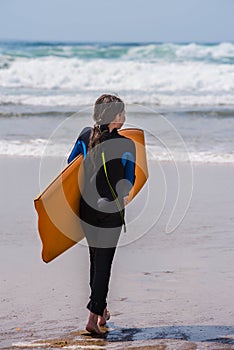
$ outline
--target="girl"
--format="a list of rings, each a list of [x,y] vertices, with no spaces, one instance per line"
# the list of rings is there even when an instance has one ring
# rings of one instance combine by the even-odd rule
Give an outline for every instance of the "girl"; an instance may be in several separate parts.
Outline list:
[[[97,99],[94,106],[93,118],[95,123],[93,128],[86,128],[81,132],[69,157],[67,162],[71,162],[77,155],[82,154],[84,158],[83,164],[84,164],[85,179],[80,202],[80,216],[82,227],[86,237],[89,246],[90,262],[90,287],[91,291],[90,300],[87,306],[90,312],[89,318],[86,326],[86,330],[94,334],[103,335],[99,326],[104,326],[110,317],[110,313],[107,309],[107,297],[112,263],[122,226],[125,228],[124,213],[125,215],[124,207],[127,202],[128,194],[134,183],[135,179],[135,146],[133,141],[119,134],[118,131],[123,125],[125,121],[125,107],[123,101],[118,97],[113,95],[105,94]]]

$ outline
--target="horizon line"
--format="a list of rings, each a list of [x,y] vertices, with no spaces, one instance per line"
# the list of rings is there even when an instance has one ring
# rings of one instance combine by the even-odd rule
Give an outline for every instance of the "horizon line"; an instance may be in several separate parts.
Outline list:
[[[135,41],[116,41],[102,40],[104,41],[99,40],[95,41],[95,40],[80,41],[70,40],[49,40],[27,39],[6,39],[0,38],[0,43],[20,43],[33,44],[57,44],[55,45],[62,44],[70,44],[77,45],[88,44],[92,45],[96,44],[111,45],[109,44],[122,45],[144,45],[155,44],[159,45],[164,44],[175,44],[184,45],[194,43],[192,44],[209,45],[216,45],[222,43],[229,43],[233,44],[234,42],[234,41],[230,40],[214,41],[201,41],[197,40],[185,41]]]

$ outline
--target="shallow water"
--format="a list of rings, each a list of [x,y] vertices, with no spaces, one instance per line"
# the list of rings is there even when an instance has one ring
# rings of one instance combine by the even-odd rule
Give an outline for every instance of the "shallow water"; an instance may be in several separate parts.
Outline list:
[[[11,348],[17,348],[22,349],[33,348],[46,349],[50,348],[61,349],[125,349],[159,349],[157,350],[184,349],[233,349],[234,347],[234,327],[208,326],[180,326],[141,328],[117,328],[110,322],[109,328],[101,329],[107,333],[102,338],[89,335],[86,331],[72,332],[57,338],[29,340],[13,343]],[[33,332],[29,337],[33,338]]]
[[[124,127],[137,127],[145,130],[148,159],[161,160],[186,161],[190,158],[192,162],[208,163],[234,163],[234,110],[229,108],[190,110],[179,109],[173,111],[169,109],[160,110],[155,106],[150,107],[127,105],[127,122]],[[14,113],[11,117],[9,111],[0,118],[0,155],[45,157],[58,156],[66,160],[79,134],[84,127],[92,125],[92,107],[79,108],[77,113],[67,110],[42,112],[40,107],[35,107],[28,111]]]

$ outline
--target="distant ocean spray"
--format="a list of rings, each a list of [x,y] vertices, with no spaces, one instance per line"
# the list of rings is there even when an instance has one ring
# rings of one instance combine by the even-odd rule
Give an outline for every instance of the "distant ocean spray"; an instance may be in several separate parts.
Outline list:
[[[119,44],[112,44],[82,43],[84,44],[25,42],[0,42],[0,103],[9,104],[55,106],[73,106],[92,103],[94,98],[102,91],[118,92],[122,96],[130,103],[151,104],[162,106],[181,106],[234,105],[234,44],[230,43],[208,44],[197,44],[193,43],[183,44],[141,44],[137,43]]]

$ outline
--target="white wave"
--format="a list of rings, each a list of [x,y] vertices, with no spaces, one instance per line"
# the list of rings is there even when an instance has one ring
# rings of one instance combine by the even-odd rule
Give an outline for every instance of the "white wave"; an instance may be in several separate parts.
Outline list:
[[[193,43],[185,44],[186,45],[168,43],[164,44],[154,44],[142,45],[130,48],[127,51],[122,57],[122,59],[137,60],[151,60],[160,61],[158,60],[171,61],[176,60],[176,58],[180,59],[187,61],[199,59],[206,61],[220,61],[220,63],[227,61],[234,58],[234,43],[224,42],[219,44],[213,45],[205,45]]]
[[[179,46],[175,47],[175,53],[178,58],[185,59],[194,59],[198,58],[200,59],[221,60],[221,62],[230,59],[234,59],[234,44],[230,43],[226,42],[228,43],[222,43],[218,45],[200,45],[193,43],[187,45]]]
[[[131,61],[109,60],[95,60],[85,61],[74,58],[69,59],[54,57],[45,57],[47,58],[27,59],[18,59],[10,64],[10,68],[0,70],[0,83],[3,88],[11,88],[44,89],[50,90],[72,92],[77,91],[96,91],[107,88],[114,91],[130,91],[134,94],[135,91],[152,93],[165,94],[187,92],[194,94],[207,94],[234,93],[234,70],[232,65],[224,64],[217,65],[200,62],[151,62]]]
[[[72,58],[93,60],[103,58],[107,60],[116,58],[120,60],[138,60],[143,61],[152,60],[156,61],[161,60],[167,61],[179,59],[188,60],[192,60],[201,59],[205,61],[213,60],[221,62],[231,60],[234,58],[234,44],[230,42],[224,42],[217,44],[199,44],[195,43],[179,44],[166,43],[162,44],[157,44],[153,43],[147,44],[95,44],[86,44],[72,45],[62,44],[54,45],[53,43],[50,45],[21,45],[11,46],[7,48],[0,45],[0,63],[2,56],[6,56],[11,59],[19,59],[23,57],[27,58],[50,57],[63,57],[68,59]]]
[[[94,100],[100,94],[100,90],[97,96],[97,93],[80,94],[62,95],[63,94],[54,95],[48,94],[44,96],[40,94],[36,94],[30,95],[31,94],[13,95],[14,94],[8,95],[0,95],[0,104],[28,105],[37,106],[52,106],[50,107],[69,106],[88,105],[92,105]]]
[[[58,144],[52,143],[47,140],[43,139],[37,139],[33,140],[24,141],[14,140],[11,141],[7,140],[0,140],[0,155],[9,156],[21,156],[44,157],[61,157],[67,159],[69,152],[71,148],[71,145],[67,143],[62,143]],[[166,161],[185,162],[190,161],[196,163],[227,163],[234,164],[234,153],[214,152],[206,151],[200,152],[202,151],[194,152],[196,151],[185,153],[177,152],[173,152],[173,155],[169,152],[154,146],[147,146],[147,156],[149,160],[158,161]]]
[[[225,105],[234,103],[234,72],[233,65],[225,64],[216,65],[200,62],[185,62],[181,63],[165,62],[152,62],[104,60],[83,61],[75,58],[69,59],[54,57],[48,57],[37,59],[19,59],[11,63],[10,68],[0,70],[0,81],[1,87],[15,92],[1,93],[0,103],[39,105],[75,105],[91,103],[101,91],[119,92],[129,103],[149,103],[163,105]]]
[[[5,156],[21,156],[42,157],[58,157],[67,158],[69,153],[71,149],[71,145],[67,143],[53,143],[49,140],[43,139],[31,139],[27,141],[14,140],[8,141],[10,140],[0,140],[0,155]]]
[[[43,139],[35,139],[33,140],[28,140],[27,142],[18,140],[1,140],[0,143],[0,155],[15,156],[42,156],[45,149],[48,143],[48,141]]]
[[[161,150],[162,151],[157,150],[156,152],[154,148],[152,148],[148,147],[149,152],[147,153],[148,155],[148,160],[161,161],[183,162],[187,162],[189,161],[193,163],[202,163],[225,164],[234,164],[234,153],[230,153],[216,152],[216,153],[208,151],[202,151],[194,152],[196,151],[186,153],[176,152],[178,153],[174,152],[172,153]]]
[[[35,95],[39,89],[39,96],[52,95],[62,95],[62,104],[58,100],[59,105],[66,104],[67,96],[74,96],[77,92],[88,93],[92,91],[109,90],[131,95],[131,101],[134,100],[134,95],[139,93],[140,103],[157,103],[157,95],[164,94],[171,105],[172,93],[179,97],[179,104],[184,103],[184,95],[192,96],[214,96],[214,100],[221,95],[221,104],[226,102],[222,95],[234,95],[234,72],[233,68],[234,56],[234,43],[223,43],[216,45],[200,45],[192,43],[187,45],[171,44],[153,44],[129,46],[123,45],[96,46],[92,45],[70,46],[48,46],[41,48],[34,47],[29,50],[28,55],[24,56],[25,47],[18,53],[18,45],[16,51],[5,52],[0,50],[0,85],[2,95],[9,95],[8,89],[17,89],[15,99],[22,94],[22,89],[28,89],[28,95]],[[115,51],[119,52],[119,56],[116,60],[113,55]],[[106,58],[101,59],[104,49]],[[39,52],[43,52],[42,56],[38,57]],[[13,98],[9,103],[15,103]]]
[[[181,106],[185,107],[196,106],[230,106],[234,104],[234,95],[230,94],[211,95],[211,94],[197,96],[188,94],[178,95],[174,94],[170,95],[165,95],[154,93],[139,92],[131,93],[123,91],[117,91],[120,96],[129,104],[150,104],[165,107],[174,107]],[[54,96],[49,94],[45,96],[39,95],[5,95],[0,96],[0,104],[28,105],[37,106],[58,107],[67,106],[76,107],[80,105],[92,105],[94,100],[103,92],[116,92],[116,90],[103,89],[95,92],[89,92],[81,94],[65,95],[67,94]]]

